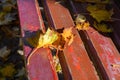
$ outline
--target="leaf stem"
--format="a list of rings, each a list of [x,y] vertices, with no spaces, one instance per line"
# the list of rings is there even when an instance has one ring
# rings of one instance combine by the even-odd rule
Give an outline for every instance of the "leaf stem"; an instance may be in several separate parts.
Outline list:
[[[35,48],[35,50],[34,48],[28,57],[27,60],[27,65],[29,65],[31,57],[38,49],[39,48]]]

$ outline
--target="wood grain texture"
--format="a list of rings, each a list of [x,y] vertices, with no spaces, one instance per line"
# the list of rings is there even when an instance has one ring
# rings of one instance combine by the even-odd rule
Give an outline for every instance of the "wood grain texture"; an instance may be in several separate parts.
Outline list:
[[[40,13],[38,4],[36,0],[17,0],[18,7],[19,13],[20,22],[22,34],[24,45],[24,53],[26,58],[27,60],[27,58],[31,52],[33,50],[35,50],[29,46],[26,40],[26,38],[31,36],[35,34],[34,33],[38,30],[42,30],[43,32],[45,27],[41,16],[41,13]],[[28,75],[29,79],[32,80],[58,80],[58,79],[54,66],[55,65],[51,62],[53,62],[51,52],[49,49],[45,48],[41,48],[34,52],[34,53],[31,57],[29,62],[30,62],[28,66],[27,64]]]
[[[75,33],[75,37],[71,45],[67,45],[67,44],[65,45],[64,54],[67,64],[67,65],[69,69],[71,77],[72,75],[72,80],[99,80],[99,79],[93,65],[92,64],[88,56],[82,41],[79,35],[79,34],[76,29],[72,28],[74,29],[72,31],[74,35]],[[47,20],[53,20],[49,22],[51,22],[52,26],[53,25],[56,30],[59,29],[63,28],[74,27],[74,23],[68,9],[64,6],[62,4],[58,4],[57,5],[56,0],[44,0],[44,5],[46,10],[45,10],[49,19]]]

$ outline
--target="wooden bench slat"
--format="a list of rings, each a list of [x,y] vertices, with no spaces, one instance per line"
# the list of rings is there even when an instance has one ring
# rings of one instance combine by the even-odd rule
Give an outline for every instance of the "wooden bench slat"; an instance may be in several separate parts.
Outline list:
[[[101,34],[91,27],[90,28],[90,29],[85,32],[84,31],[82,35],[81,33],[82,36],[84,33],[84,41],[86,42],[88,47],[90,51],[90,53],[93,57],[95,62],[96,62],[97,66],[101,73],[101,76],[102,74],[104,80],[119,80],[120,78],[120,55],[114,44],[110,38],[105,36]],[[82,10],[84,14],[85,10],[85,9],[83,10],[82,8],[84,7],[84,3],[82,7],[80,4],[81,3],[76,3],[74,4],[78,12],[82,12]],[[87,38],[85,40],[85,37],[89,37]],[[80,8],[81,6],[81,10]],[[118,37],[117,35],[116,37]]]
[[[28,73],[28,74],[31,80],[50,80],[48,79],[54,80],[58,80],[57,76],[55,72],[55,70],[53,64],[54,66],[52,59],[52,57],[50,49],[45,48],[41,48],[37,50],[32,56],[30,60],[30,62],[28,66],[27,65]]]
[[[70,15],[66,16],[68,13],[69,15],[69,10],[63,6],[59,5],[61,4],[56,3],[56,0],[47,0],[49,1],[45,0],[44,3],[45,1],[44,5],[45,3],[45,9],[46,7],[45,11],[48,12],[46,14],[50,16],[51,16],[51,17],[48,18],[48,19],[50,23],[50,25],[54,24],[55,25],[51,27],[55,27],[55,29],[61,29],[65,27],[75,26],[74,25],[74,23]],[[50,15],[55,15],[53,16]]]
[[[25,38],[30,37],[35,32],[40,29],[44,30],[43,29],[45,28],[41,15],[41,13],[40,13],[38,4],[36,0],[17,0],[18,8],[19,12],[20,22],[22,34],[23,39],[24,43],[24,53],[27,60],[27,56],[31,53],[32,49],[29,45],[28,46],[25,40]],[[41,48],[34,52],[34,53],[31,57],[29,62],[30,62],[28,66],[27,64],[28,74],[28,75],[30,79],[31,80],[58,80],[57,74],[54,68],[54,64],[51,62],[53,62],[51,53],[49,49],[45,48]]]
[[[111,39],[100,34],[92,28],[89,28],[91,29],[87,31],[88,34],[90,39],[91,39],[93,45],[97,52],[97,56],[95,57],[98,57],[100,59],[103,66],[106,72],[109,79],[112,80],[119,80],[120,78],[120,74],[119,76],[120,72],[120,55],[116,48]],[[118,67],[115,67],[115,65],[118,65]]]
[[[73,29],[73,34],[75,34],[75,37],[72,44],[70,46],[66,45],[64,51],[63,50],[65,58],[73,80],[98,80],[97,72],[95,71],[94,67],[91,62],[88,56],[84,46],[80,37],[77,31],[78,30]],[[44,4],[48,18],[50,18],[52,19],[47,19],[49,20],[53,19],[52,20],[53,23],[50,23],[54,25],[55,29],[58,29],[70,27],[74,27],[74,24],[69,12],[67,8],[64,6],[60,4],[55,4],[56,0],[44,0]]]
[[[93,65],[88,56],[82,41],[81,38],[80,38],[78,33],[77,30],[73,30],[73,34],[74,34],[76,35],[73,42],[70,46],[66,45],[64,50],[64,54],[66,58],[67,63],[68,61],[68,66],[71,72],[71,76],[72,75],[74,80],[90,80],[88,79],[95,80],[99,80],[97,76],[97,73],[94,68]]]

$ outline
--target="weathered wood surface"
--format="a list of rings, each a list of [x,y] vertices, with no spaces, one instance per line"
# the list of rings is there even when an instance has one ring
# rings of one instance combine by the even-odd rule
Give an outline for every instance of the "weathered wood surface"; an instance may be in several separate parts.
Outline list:
[[[62,54],[63,55],[59,54],[60,60],[65,62],[60,62],[62,66],[63,70],[64,78],[66,80],[99,80],[99,78],[105,80],[120,80],[120,55],[111,38],[103,35],[96,31],[94,28],[90,27],[90,29],[86,31],[79,31],[79,32],[75,29],[73,28],[72,31],[74,35],[75,33],[75,37],[71,45],[65,45],[65,49],[63,50]],[[45,27],[42,18],[37,1],[38,0],[18,0],[17,2],[18,6],[22,35],[24,43],[24,51],[26,59],[30,53],[33,49],[28,44],[25,39],[35,34],[33,33],[35,32],[40,29],[40,30],[45,31]],[[30,60],[30,64],[28,66],[27,64],[28,74],[30,80],[58,80],[58,78],[54,68],[54,64],[52,62],[52,56],[50,50],[47,48],[39,48],[33,55]],[[43,2],[47,18],[50,26],[57,30],[64,28],[72,27],[76,26],[75,25],[73,20],[67,7],[62,4],[56,3],[57,0],[43,0]],[[112,34],[114,39],[113,39],[118,45],[118,49],[120,44],[120,39],[119,30],[116,28],[120,26],[118,21],[117,21],[112,24],[112,26],[115,26],[114,30],[117,31]],[[83,6],[82,6],[78,3],[74,3],[76,11],[73,11],[73,15],[77,13],[86,12],[86,11]],[[118,8],[114,11],[119,13]],[[116,17],[120,17],[117,13],[118,16],[114,16]],[[95,67],[96,68],[98,69],[96,71]],[[63,59],[64,56],[64,61]]]
[[[23,39],[24,43],[24,53],[26,58],[27,60],[27,58],[32,51],[33,49],[34,51],[34,49],[30,47],[27,43],[25,39],[35,34],[33,33],[40,29],[41,29],[43,32],[45,27],[41,16],[41,15],[38,4],[36,0],[17,0],[18,7],[19,13],[20,22],[22,34]],[[34,53],[31,57],[29,63],[30,61],[29,65],[27,65],[28,72],[28,76],[30,80],[58,80],[57,75],[54,68],[51,52],[49,49],[45,48],[41,48],[34,52]]]
[[[72,75],[72,80],[97,80],[99,79],[93,65],[92,64],[88,56],[83,43],[79,35],[79,34],[76,29],[73,28],[73,34],[75,34],[75,37],[71,45],[67,45],[67,44],[65,45],[64,54],[67,64],[68,67],[70,71],[71,77]],[[45,10],[49,19],[47,20],[53,20],[48,22],[53,25],[53,26],[56,30],[59,29],[71,27],[74,27],[74,23],[70,14],[69,10],[64,6],[60,4],[56,3],[56,0],[44,0],[44,5],[46,10]]]
[[[81,31],[81,35],[83,35],[82,39],[83,38],[84,38],[83,40],[85,41],[90,55],[93,57],[95,63],[96,63],[99,70],[101,74],[103,79],[106,80],[119,80],[120,78],[120,66],[119,68],[120,62],[120,55],[111,38],[101,34],[93,28],[91,26],[90,29],[86,31],[82,32]],[[84,12],[82,13],[86,12],[84,4],[78,3],[74,3],[75,7],[76,7],[76,11],[78,11],[78,13]],[[118,37],[117,41],[118,39],[118,43],[119,45],[119,41],[118,34],[117,36],[115,32],[113,32],[114,36],[116,36],[117,39]],[[92,20],[91,18],[88,20]],[[80,6],[81,8],[81,9],[79,8]],[[114,24],[113,28],[115,26]],[[117,64],[117,68],[116,66]]]

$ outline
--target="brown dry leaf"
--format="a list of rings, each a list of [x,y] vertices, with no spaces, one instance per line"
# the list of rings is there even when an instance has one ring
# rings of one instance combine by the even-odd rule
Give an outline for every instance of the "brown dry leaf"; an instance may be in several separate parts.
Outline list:
[[[55,48],[61,50],[63,50],[64,49],[65,41],[62,35],[60,34],[58,34],[58,39],[49,47],[51,48]]]
[[[68,27],[70,28],[66,28],[64,29],[62,34],[60,35],[62,35],[64,39],[68,44],[69,46],[73,41],[74,35],[72,33],[72,28],[74,27]]]

